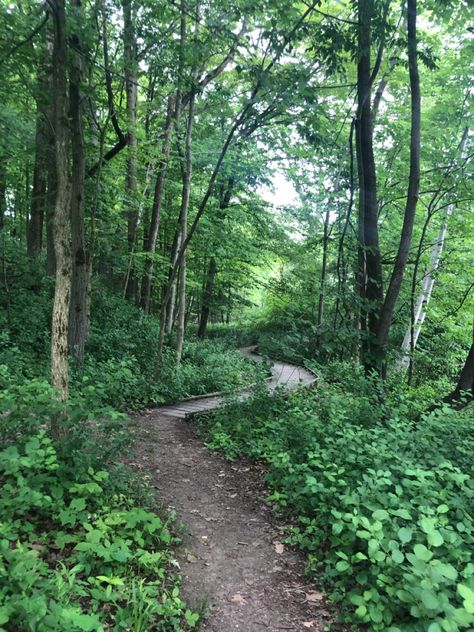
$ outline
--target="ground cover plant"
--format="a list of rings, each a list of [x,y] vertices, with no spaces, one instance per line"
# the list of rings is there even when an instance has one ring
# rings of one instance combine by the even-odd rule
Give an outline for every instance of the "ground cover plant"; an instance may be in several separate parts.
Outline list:
[[[194,412],[205,404],[174,405],[182,399],[219,391],[231,404],[201,425],[208,444],[235,459],[240,455],[266,461],[274,499],[294,526],[290,537],[307,551],[311,576],[326,583],[346,618],[363,629],[432,632],[472,629],[472,407],[474,399],[474,201],[472,108],[473,12],[469,0],[101,0],[0,0],[0,509],[0,628],[30,630],[90,628],[143,630],[193,627],[197,618],[182,602],[174,569],[171,528],[129,469],[116,466],[132,448],[124,413],[154,424],[161,452],[140,456],[156,474],[158,455],[177,461],[188,448],[196,459],[206,449],[156,409],[171,402],[167,413]],[[266,395],[269,357],[313,369],[319,377],[314,393]],[[179,500],[172,464],[156,489],[170,506]],[[237,348],[256,344],[264,361],[260,366],[243,358]],[[209,549],[220,569],[230,560],[229,552]],[[251,384],[257,385],[249,402],[238,396]],[[183,512],[199,511],[183,493]],[[245,604],[238,598],[221,605],[228,610]],[[265,600],[270,593],[264,586],[251,598]],[[283,601],[270,613],[289,612]],[[244,555],[236,576],[246,576]]]
[[[0,629],[12,632],[34,630],[94,631],[117,630],[180,632],[196,626],[198,616],[186,607],[180,596],[179,580],[173,549],[177,542],[172,519],[156,515],[156,500],[144,482],[117,461],[132,437],[124,416],[109,410],[94,410],[94,422],[79,409],[71,410],[70,422],[76,424],[60,441],[53,442],[46,432],[47,418],[60,412],[50,387],[40,397],[27,389],[0,393],[0,413],[2,420],[0,458]]]
[[[347,372],[329,374],[330,382],[321,377],[315,389],[286,398],[261,392],[252,399],[206,416],[200,420],[201,433],[211,448],[222,450],[230,460],[241,456],[266,462],[272,500],[293,520],[288,539],[307,552],[309,573],[317,580],[322,579],[335,601],[344,605],[346,619],[374,630],[426,630],[430,632],[468,630],[474,626],[474,566],[472,560],[474,541],[474,481],[471,455],[474,449],[473,409],[460,413],[445,407],[415,420],[409,418],[409,407],[401,393],[386,404],[380,404],[375,383],[361,374],[356,378],[347,378]]]

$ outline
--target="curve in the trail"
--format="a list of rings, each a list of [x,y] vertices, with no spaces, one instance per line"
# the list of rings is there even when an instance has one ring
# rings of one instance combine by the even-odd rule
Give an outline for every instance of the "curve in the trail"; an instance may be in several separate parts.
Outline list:
[[[238,460],[230,462],[222,455],[209,450],[199,437],[194,423],[182,423],[183,417],[222,405],[226,400],[213,397],[145,411],[137,419],[137,441],[135,447],[135,464],[154,487],[163,509],[175,513],[177,521],[182,524],[181,545],[176,551],[176,562],[182,576],[182,597],[191,609],[203,611],[203,619],[199,628],[201,632],[253,632],[302,631],[321,632],[334,627],[335,616],[324,595],[304,574],[305,559],[282,541],[286,531],[276,518],[269,503],[264,500],[269,492],[264,483],[265,468]],[[274,362],[268,386],[270,390],[282,384],[291,390],[314,381],[314,376],[302,368],[282,362]],[[240,351],[258,362],[261,358],[248,348]],[[244,397],[252,391],[248,389],[240,395]]]
[[[299,388],[309,386],[316,381],[316,376],[304,367],[286,362],[282,361],[272,361],[271,372],[271,377],[267,383],[269,392],[273,392],[278,387],[284,387],[289,390],[295,390]],[[172,417],[184,419],[199,413],[218,408],[226,404],[224,395],[213,395],[209,396],[203,395],[203,396],[186,400],[176,403],[159,406],[156,410],[161,413]],[[256,362],[262,362],[263,358],[255,351],[256,346],[250,346],[239,349],[239,352],[246,358]],[[249,397],[252,392],[252,387],[244,390],[240,393],[239,398],[243,400]]]

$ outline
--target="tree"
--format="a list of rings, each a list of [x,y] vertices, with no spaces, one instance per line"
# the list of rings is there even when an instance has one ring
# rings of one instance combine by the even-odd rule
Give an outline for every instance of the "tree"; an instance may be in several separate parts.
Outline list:
[[[71,151],[72,159],[70,219],[71,225],[72,253],[73,259],[72,264],[71,293],[68,334],[68,341],[70,353],[82,364],[84,360],[85,347],[88,325],[87,302],[88,290],[88,271],[85,238],[84,215],[85,191],[85,178],[86,174],[83,120],[83,99],[82,88],[83,66],[83,46],[80,35],[80,27],[82,15],[82,0],[72,0],[71,4],[73,23],[77,25],[71,37],[71,46],[73,54],[70,72],[69,91],[69,104],[71,123]]]
[[[378,349],[384,363],[389,333],[396,301],[399,295],[404,273],[410,250],[414,223],[419,191],[420,175],[420,144],[421,110],[420,82],[418,69],[417,52],[417,0],[408,0],[407,9],[408,49],[411,101],[410,165],[409,183],[403,225],[399,245],[388,289],[383,303],[377,328],[377,342]]]
[[[55,0],[51,2],[54,27],[53,78],[54,126],[56,152],[57,184],[53,224],[53,232],[56,266],[55,287],[52,320],[51,355],[51,383],[58,391],[61,401],[66,404],[68,397],[69,365],[68,360],[68,328],[70,297],[71,253],[69,229],[69,212],[71,200],[71,182],[68,151],[69,144],[68,121],[67,69],[66,14],[64,0]],[[56,419],[52,429],[54,435],[59,435],[59,420]]]

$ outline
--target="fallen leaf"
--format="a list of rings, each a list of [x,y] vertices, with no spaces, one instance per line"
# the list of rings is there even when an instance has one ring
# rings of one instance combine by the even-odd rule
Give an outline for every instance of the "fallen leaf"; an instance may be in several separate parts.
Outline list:
[[[232,597],[231,601],[237,603],[241,605],[245,604],[246,602],[245,598],[239,593],[237,593]]]
[[[316,602],[321,600],[324,598],[324,594],[319,592],[312,592],[310,593],[306,593],[306,600],[310,602]]]
[[[275,542],[274,544],[275,546],[275,550],[277,554],[283,554],[284,550],[284,545],[279,542]]]
[[[187,561],[190,563],[197,563],[198,561],[197,557],[192,554],[188,553],[186,557]]]
[[[302,622],[303,627],[308,628],[313,628],[315,622],[313,621]]]

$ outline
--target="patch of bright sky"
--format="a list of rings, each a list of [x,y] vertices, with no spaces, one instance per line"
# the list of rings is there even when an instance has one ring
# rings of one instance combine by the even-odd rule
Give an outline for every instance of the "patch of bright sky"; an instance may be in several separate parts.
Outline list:
[[[276,170],[271,179],[271,186],[261,186],[258,192],[264,200],[276,210],[283,207],[294,206],[299,206],[301,203],[300,197],[293,184],[286,176],[283,170]]]

